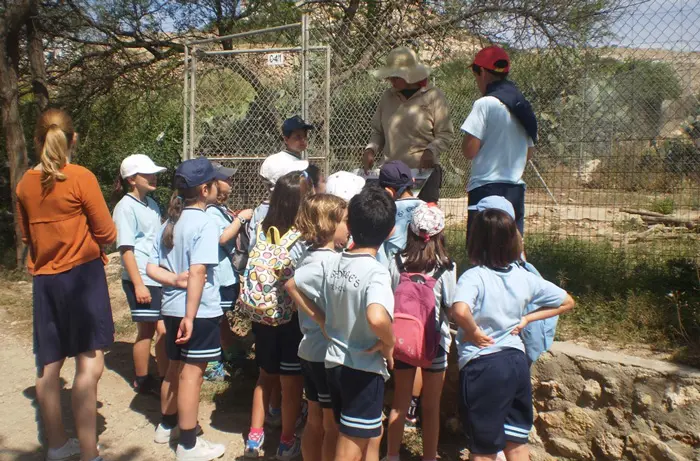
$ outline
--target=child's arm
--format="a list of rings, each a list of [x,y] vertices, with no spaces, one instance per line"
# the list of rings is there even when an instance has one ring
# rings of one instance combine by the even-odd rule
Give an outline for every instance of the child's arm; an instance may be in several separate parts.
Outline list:
[[[373,303],[367,306],[366,314],[366,318],[371,329],[379,340],[368,352],[375,352],[379,351],[385,357],[389,369],[393,369],[394,364],[393,359],[393,353],[395,341],[392,324],[392,320],[385,307],[381,304]]]
[[[179,345],[187,343],[191,337],[193,329],[193,321],[196,317],[199,307],[204,286],[206,279],[207,266],[203,264],[191,264],[189,272],[189,276],[187,284],[186,307],[185,317],[181,320],[175,342]]]
[[[123,246],[119,248],[122,258],[123,265],[130,279],[134,286],[136,299],[137,303],[142,304],[147,304],[151,302],[151,296],[150,292],[144,283],[139,271],[134,252],[134,248],[131,246]]]
[[[293,277],[285,283],[285,288],[288,293],[294,302],[296,306],[300,307],[302,311],[318,324],[324,330],[325,322],[325,313],[312,301],[302,292],[299,289]]]
[[[484,348],[494,344],[494,339],[485,334],[481,328],[476,323],[472,314],[471,309],[467,303],[463,302],[455,302],[452,307],[452,317],[465,334],[464,339],[480,348]]]
[[[253,213],[253,209],[248,209],[240,212],[235,220],[223,230],[221,235],[219,239],[219,244],[223,246],[236,237],[242,229],[243,225],[237,217],[240,217],[248,221],[252,220]]]
[[[165,286],[170,286],[182,289],[186,289],[189,276],[189,271],[181,272],[183,273],[176,274],[164,268],[153,263],[149,262],[146,268],[146,274],[155,281]]]
[[[511,334],[515,335],[519,334],[528,324],[538,320],[542,320],[562,314],[574,308],[575,302],[569,294],[567,294],[562,304],[558,307],[542,307],[524,316],[521,320],[520,324],[513,330]]]

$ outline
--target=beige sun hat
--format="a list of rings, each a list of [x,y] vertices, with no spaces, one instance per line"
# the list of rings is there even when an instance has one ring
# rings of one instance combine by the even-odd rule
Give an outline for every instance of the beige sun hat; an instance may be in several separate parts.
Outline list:
[[[386,66],[369,72],[377,78],[382,79],[393,77],[398,77],[404,79],[407,83],[411,84],[419,82],[429,77],[430,73],[430,68],[426,65],[421,63],[416,53],[412,50],[406,47],[399,47],[392,50],[388,55],[386,59]]]

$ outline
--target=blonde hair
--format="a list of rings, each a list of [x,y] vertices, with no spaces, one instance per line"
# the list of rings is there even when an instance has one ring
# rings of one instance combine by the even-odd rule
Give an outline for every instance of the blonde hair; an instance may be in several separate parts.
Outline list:
[[[301,238],[314,247],[323,247],[332,239],[338,225],[342,220],[348,205],[346,201],[336,196],[329,194],[317,194],[307,198],[302,204],[294,226],[301,232]]]
[[[57,181],[62,181],[66,179],[65,174],[60,171],[67,163],[74,138],[74,131],[71,117],[65,111],[58,109],[48,109],[40,115],[36,125],[34,141],[36,150],[42,169],[41,183],[43,194],[51,191]]]

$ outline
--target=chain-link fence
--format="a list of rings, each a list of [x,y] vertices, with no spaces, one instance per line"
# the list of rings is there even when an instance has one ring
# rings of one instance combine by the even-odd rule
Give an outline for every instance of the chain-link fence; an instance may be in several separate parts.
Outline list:
[[[662,2],[657,0],[592,2],[587,0],[535,2],[522,9],[519,2],[368,2],[353,9],[340,2],[308,2],[303,25],[228,42],[238,54],[203,54],[207,45],[198,45],[191,54],[190,73],[197,81],[185,80],[191,102],[185,135],[190,154],[233,159],[244,172],[238,181],[240,206],[254,205],[264,192],[256,176],[261,158],[281,148],[280,129],[282,119],[298,112],[320,128],[312,133],[308,156],[322,159],[328,173],[357,168],[371,132],[370,121],[387,83],[372,78],[368,71],[381,66],[390,49],[409,45],[432,68],[431,82],[446,94],[456,135],[440,161],[445,171],[441,203],[449,218],[449,235],[454,242],[464,235],[467,202],[465,188],[471,165],[462,155],[459,129],[479,94],[469,66],[476,51],[494,41],[508,47],[512,60],[511,76],[534,105],[540,125],[540,139],[533,162],[526,168],[526,237],[547,241],[578,240],[584,249],[602,243],[641,255],[698,256],[700,215],[700,6],[695,2]],[[274,47],[290,48],[280,52],[285,65],[275,65]],[[256,48],[266,50],[244,53],[240,50]]]

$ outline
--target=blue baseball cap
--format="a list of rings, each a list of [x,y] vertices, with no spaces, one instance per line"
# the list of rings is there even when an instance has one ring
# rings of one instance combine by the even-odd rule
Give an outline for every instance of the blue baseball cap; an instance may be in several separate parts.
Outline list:
[[[496,195],[492,195],[484,198],[479,201],[476,205],[469,206],[468,210],[480,212],[489,209],[495,209],[500,210],[506,213],[513,219],[515,219],[515,213],[513,205],[505,198],[501,196]]]
[[[314,129],[314,126],[305,122],[299,115],[287,119],[283,122],[282,129],[283,135],[288,138],[294,131],[299,130],[309,130]]]
[[[176,187],[189,188],[195,187],[209,182],[215,180],[227,180],[229,177],[226,173],[216,169],[208,159],[204,157],[187,160],[181,163],[177,168],[175,174],[175,183]]]
[[[381,168],[379,174],[379,183],[381,187],[390,187],[399,190],[405,189],[414,185],[414,181],[411,170],[404,162],[397,160],[386,162]]]

